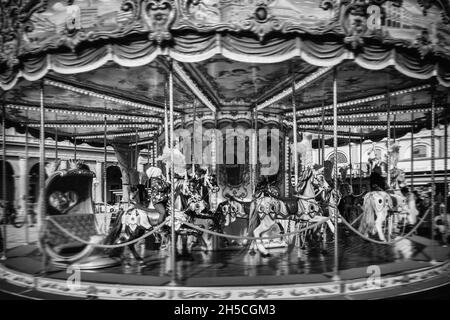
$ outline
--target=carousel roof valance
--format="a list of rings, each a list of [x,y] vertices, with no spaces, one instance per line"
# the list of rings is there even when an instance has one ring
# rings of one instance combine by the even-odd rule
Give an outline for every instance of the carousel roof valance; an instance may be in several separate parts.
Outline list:
[[[344,0],[301,1],[297,0],[208,0],[68,0],[10,0],[2,3],[1,36],[0,46],[2,46],[0,84],[3,90],[12,89],[19,76],[31,81],[41,78],[51,70],[63,74],[84,72],[96,69],[111,60],[123,66],[140,66],[150,63],[159,55],[167,55],[180,62],[201,62],[218,54],[236,61],[260,63],[275,63],[298,57],[314,66],[329,66],[336,65],[347,59],[352,59],[362,67],[377,70],[391,66],[408,76],[421,79],[437,76],[441,84],[450,87],[450,6],[447,0]]]

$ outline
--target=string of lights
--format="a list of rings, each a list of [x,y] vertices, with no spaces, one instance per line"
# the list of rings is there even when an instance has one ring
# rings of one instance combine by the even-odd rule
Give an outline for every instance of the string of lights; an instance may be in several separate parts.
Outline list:
[[[105,116],[105,113],[94,112],[88,111],[82,111],[66,110],[49,106],[46,106],[46,112],[54,113],[59,114],[65,115],[88,116],[102,118]],[[146,122],[155,123],[161,123],[161,120],[158,118],[151,118],[145,115],[130,115],[114,114],[108,113],[108,118],[116,119],[120,119],[135,120],[138,118],[146,119]],[[27,105],[15,104],[6,104],[6,108],[12,109],[34,111],[39,112],[40,107],[31,106]]]
[[[375,101],[385,99],[387,94],[381,94],[363,98],[357,99],[339,103],[337,104],[337,108],[355,105],[362,104]],[[424,85],[417,86],[406,89],[391,92],[390,95],[392,97],[423,90],[431,88],[431,84],[426,84]],[[302,114],[307,114],[316,113],[322,111],[322,109],[326,110],[334,108],[332,104],[329,105],[314,107],[297,111],[297,114],[301,115]],[[292,116],[292,112],[287,112],[285,116]]]
[[[90,90],[82,88],[72,85],[57,81],[48,79],[44,79],[44,84],[49,85],[81,94],[93,97],[107,101],[128,106],[147,110],[155,112],[163,113],[164,109],[159,107],[155,107],[150,105],[131,101],[125,99],[114,97],[109,95],[103,94]]]

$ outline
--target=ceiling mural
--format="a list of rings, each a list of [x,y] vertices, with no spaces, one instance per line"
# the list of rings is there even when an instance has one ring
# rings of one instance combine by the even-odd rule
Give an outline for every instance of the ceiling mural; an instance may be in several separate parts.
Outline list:
[[[103,91],[120,95],[131,98],[137,99],[154,104],[162,108],[164,105],[164,85],[166,82],[166,73],[165,69],[155,63],[139,68],[131,68],[123,67],[111,62],[98,69],[89,72],[59,77],[63,80],[71,82],[87,88],[92,87],[99,88]],[[45,86],[45,101],[51,104],[64,105],[89,106],[90,108],[105,109],[105,100],[88,95],[80,94],[72,91],[49,85]],[[40,98],[40,81],[32,82],[24,80],[17,84],[14,88],[8,91],[7,98],[18,103],[26,103],[39,104]],[[183,108],[185,104],[191,104],[193,100],[193,94],[188,91],[181,81],[174,81],[174,95],[175,107]],[[142,112],[142,109],[119,104],[115,107],[126,112],[135,113]],[[113,103],[106,102],[108,105]]]
[[[150,100],[162,106],[164,103],[164,87],[167,77],[167,71],[159,63],[155,62],[140,68],[131,68],[120,66],[111,62],[102,67],[90,72],[71,75],[70,78],[78,82],[87,84],[92,83],[109,89],[109,90],[122,92]],[[174,81],[174,99],[176,106],[182,107],[183,104],[192,103],[193,95],[188,93],[181,81]]]
[[[351,62],[343,62],[337,69],[338,102],[351,100],[362,97],[384,94],[388,88],[398,90],[414,86],[426,81],[406,77],[392,67],[377,71],[364,69]],[[296,95],[298,109],[314,106],[320,106],[323,104],[331,104],[333,101],[333,82],[332,73],[328,73],[327,77],[312,84],[307,89]],[[283,100],[282,104],[291,105],[291,97],[289,96]]]
[[[263,96],[276,89],[281,90],[291,81],[293,74],[301,78],[317,68],[307,64],[298,59],[294,59],[290,62],[286,62],[270,64],[256,64],[233,61],[222,57],[216,57],[204,62],[193,64],[194,72],[198,82],[203,84],[208,87],[217,96],[219,103],[223,106],[248,106],[260,100]]]

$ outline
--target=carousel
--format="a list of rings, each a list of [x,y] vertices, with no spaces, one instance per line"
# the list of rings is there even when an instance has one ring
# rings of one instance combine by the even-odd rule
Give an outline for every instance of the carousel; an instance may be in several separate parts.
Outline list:
[[[408,294],[449,284],[449,239],[446,196],[443,209],[436,204],[436,126],[445,125],[443,157],[445,195],[448,195],[447,170],[447,139],[450,75],[450,6],[446,0],[325,0],[317,1],[275,0],[248,1],[158,0],[45,0],[9,1],[0,3],[2,18],[0,22],[0,77],[4,161],[6,156],[6,128],[10,128],[40,141],[40,161],[37,241],[8,249],[8,225],[2,224],[2,259],[0,263],[0,286],[10,292],[28,292],[35,298],[62,297],[112,299],[374,299]],[[414,191],[414,156],[412,147],[409,177],[397,164],[402,150],[396,140],[409,134],[413,144],[415,134],[424,129],[431,131],[431,147],[428,206],[418,208],[422,195]],[[121,205],[113,210],[107,202],[107,148],[113,148],[122,174]],[[84,144],[104,149],[104,160],[94,173],[77,156],[77,146]],[[349,167],[340,167],[338,147],[349,146]],[[374,146],[363,151],[363,143],[385,142],[386,155],[380,158]],[[60,141],[72,142],[74,155],[57,154]],[[6,164],[3,160],[3,191],[6,200]],[[94,207],[93,193],[102,197],[104,203]],[[48,144],[55,145],[55,155],[45,150]],[[351,154],[360,154],[358,165],[352,162]],[[27,218],[20,228],[29,233]]]

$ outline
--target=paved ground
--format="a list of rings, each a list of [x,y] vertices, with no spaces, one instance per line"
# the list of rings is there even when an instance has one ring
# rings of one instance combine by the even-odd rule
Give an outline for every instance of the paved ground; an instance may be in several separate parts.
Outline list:
[[[26,226],[22,226],[21,228],[17,228],[11,225],[7,225],[7,247],[8,249],[16,247],[22,245],[26,243],[26,237],[27,230]],[[32,227],[28,227],[28,235],[29,243],[34,243],[37,241],[38,229],[36,224]],[[3,225],[0,225],[1,231],[3,235]]]

